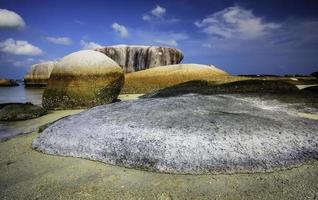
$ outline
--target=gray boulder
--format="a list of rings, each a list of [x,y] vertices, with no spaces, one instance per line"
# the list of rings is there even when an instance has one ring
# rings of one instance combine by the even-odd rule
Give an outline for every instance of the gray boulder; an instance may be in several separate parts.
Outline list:
[[[179,49],[173,48],[156,46],[126,45],[117,45],[113,46],[108,46],[100,48],[95,49],[95,50],[103,53],[112,59],[116,62],[123,68],[124,72],[133,72],[142,70],[154,67],[161,66],[176,64],[180,63],[183,58],[183,54]]]
[[[251,97],[239,98],[234,95],[195,95],[192,94],[178,97],[147,99],[142,99],[99,106],[75,115],[57,121],[44,130],[33,142],[33,148],[44,153],[57,155],[79,157],[115,165],[161,172],[198,174],[211,173],[256,172],[269,171],[296,166],[306,161],[318,158],[318,126],[317,121],[298,117],[288,106],[277,101],[264,101],[260,99]]]

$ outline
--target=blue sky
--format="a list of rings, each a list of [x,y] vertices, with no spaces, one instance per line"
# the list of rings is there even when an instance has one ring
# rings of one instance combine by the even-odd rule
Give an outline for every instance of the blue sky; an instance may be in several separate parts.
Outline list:
[[[275,74],[307,74],[318,70],[318,3],[314,0],[274,0],[243,1],[209,0],[130,1],[118,0],[114,1],[74,0],[57,0],[53,1],[37,0],[0,0],[0,77],[13,78],[21,78],[32,64],[49,60],[56,60],[74,51],[108,45],[123,44],[161,45],[179,48],[184,52],[184,58],[183,63],[193,63],[212,64],[232,74],[254,74],[258,73]]]

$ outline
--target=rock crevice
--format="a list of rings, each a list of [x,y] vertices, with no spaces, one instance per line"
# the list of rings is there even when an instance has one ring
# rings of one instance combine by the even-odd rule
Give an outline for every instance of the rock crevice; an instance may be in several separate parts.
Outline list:
[[[131,45],[133,46],[125,45],[116,45],[114,46],[108,46],[100,48],[95,49],[95,50],[103,53],[118,63],[123,69],[126,73],[138,71],[154,67],[175,64],[177,64],[181,62],[183,58],[183,54],[179,49],[166,47],[153,46],[149,46]]]

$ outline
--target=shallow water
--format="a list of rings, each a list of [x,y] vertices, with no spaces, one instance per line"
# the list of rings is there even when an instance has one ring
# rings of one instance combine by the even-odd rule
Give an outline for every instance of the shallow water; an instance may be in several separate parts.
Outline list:
[[[10,103],[15,102],[13,103],[22,102],[30,102],[36,105],[41,105],[42,103],[42,96],[44,89],[45,88],[25,88],[24,84],[16,87],[0,87],[0,103]]]

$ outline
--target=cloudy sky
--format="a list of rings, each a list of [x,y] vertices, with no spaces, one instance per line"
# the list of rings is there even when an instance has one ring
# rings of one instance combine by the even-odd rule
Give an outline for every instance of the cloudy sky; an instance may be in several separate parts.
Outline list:
[[[288,74],[292,73],[307,74],[318,70],[318,2],[314,0],[257,0],[234,1],[226,0],[176,0],[156,1],[146,0],[142,1],[112,0],[99,1],[89,0],[56,0],[52,1],[38,0],[0,0],[0,77],[13,78],[21,78],[32,64],[49,60],[56,60],[72,52],[82,49],[89,49],[107,45],[124,44],[164,45],[181,49],[185,56],[183,63],[193,63],[212,64],[233,74],[253,74],[257,73],[276,74]]]

